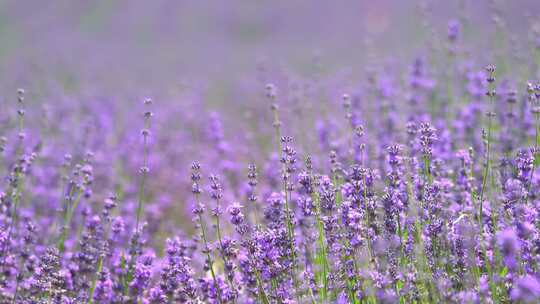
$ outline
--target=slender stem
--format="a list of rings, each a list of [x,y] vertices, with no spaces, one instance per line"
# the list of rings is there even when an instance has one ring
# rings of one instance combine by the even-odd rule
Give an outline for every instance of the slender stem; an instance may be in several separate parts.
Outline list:
[[[283,180],[283,185],[285,197],[285,205],[286,221],[288,237],[290,242],[290,246],[292,261],[292,266],[291,271],[297,299],[299,300],[298,285],[296,274],[296,266],[297,268],[296,256],[294,240],[294,228],[292,224],[291,213],[289,203],[289,196],[290,194],[287,188],[287,180]],[[271,95],[272,103],[271,107],[273,114],[274,121],[273,122],[277,143],[279,160],[283,159],[283,149],[281,141],[281,123],[279,119],[279,113],[277,104],[275,102],[275,95]],[[285,171],[285,164],[282,164],[282,171]]]
[[[257,267],[255,266],[253,267],[255,274],[257,283],[258,295],[259,298],[262,303],[266,304],[270,304],[270,302],[266,293],[264,289],[263,282],[261,278],[260,273]],[[248,256],[251,263],[254,263],[255,258],[253,255],[252,251],[248,249]],[[253,192],[254,191],[254,187],[252,187]]]
[[[535,131],[535,146],[532,157],[533,157],[533,167],[530,174],[529,181],[527,189],[527,195],[525,199],[525,203],[527,203],[529,197],[531,192],[534,174],[537,164],[539,160],[539,152],[538,150],[540,146],[540,113],[535,113],[536,122]]]
[[[11,241],[12,234],[17,225],[18,218],[18,214],[17,210],[21,199],[24,179],[21,156],[23,155],[24,151],[23,143],[24,137],[24,90],[19,89],[17,93],[18,95],[17,102],[18,100],[19,108],[17,112],[19,137],[20,142],[17,148],[15,161],[20,163],[15,165],[15,178],[17,182],[15,189],[11,189],[11,195],[13,198],[13,203],[12,210],[11,221],[8,228],[7,238],[0,253],[2,254],[6,253],[3,251],[9,250],[8,246]]]
[[[406,184],[407,192],[410,198],[412,198],[411,206],[412,210],[411,210],[415,217],[414,228],[414,239],[415,243],[419,249],[418,255],[415,261],[417,263],[416,268],[423,270],[419,273],[421,273],[428,276],[423,278],[421,288],[427,288],[428,294],[433,290],[433,296],[435,296],[435,291],[436,289],[433,284],[433,275],[429,266],[426,255],[422,232],[423,232],[423,225],[419,218],[419,208],[421,208],[420,203],[416,199],[412,187],[413,181],[412,176],[408,175],[406,178],[407,182]],[[423,293],[419,290],[418,290],[422,299],[421,303],[431,303],[429,296],[427,296]],[[408,153],[412,156],[412,151]],[[410,155],[409,158],[413,158]],[[425,170],[424,173],[428,173]],[[427,300],[423,299],[427,297]]]
[[[220,225],[220,221],[219,214],[216,213],[215,218],[216,225],[216,229],[218,240],[220,247],[220,251],[224,264],[225,268],[227,266],[228,260],[223,250],[224,246],[223,245],[221,230]],[[232,289],[236,289],[235,288],[234,282],[230,279],[228,274],[225,271],[225,275],[229,284]],[[217,210],[218,212],[220,208],[220,200],[216,198]],[[236,299],[234,298],[232,303],[236,303]]]
[[[358,268],[356,258],[356,253],[353,249],[352,255],[348,255],[345,249],[350,247],[350,241],[344,237],[342,241],[344,245],[342,249],[342,258],[344,263],[352,258],[355,273],[358,273]],[[356,279],[351,279],[347,278],[347,287],[351,301],[354,303],[358,303],[358,300],[354,292],[353,288],[356,282]],[[336,189],[340,189],[339,179],[335,172],[332,177],[333,184],[335,185]],[[339,209],[342,203],[341,192],[337,190],[336,200],[336,204]],[[343,224],[341,215],[338,219],[339,223],[340,228]]]
[[[433,183],[433,178],[431,172],[431,163],[430,158],[426,155],[425,154],[423,158],[424,162],[424,174],[428,183],[429,184]]]
[[[141,178],[139,183],[138,192],[138,202],[136,212],[135,233],[140,233],[140,223],[142,216],[144,208],[145,186],[147,175],[149,171],[148,164],[148,140],[150,124],[150,119],[153,113],[147,110],[144,114],[144,127],[141,132],[143,137],[143,166],[138,170],[141,174]],[[127,277],[127,283],[131,282],[133,278],[133,274],[134,266],[138,253],[137,252],[132,256],[131,256],[126,277]],[[149,105],[152,103],[151,99],[146,99],[144,102],[145,105]],[[128,287],[124,288],[124,293],[127,293],[127,288]],[[138,294],[135,298],[138,299]]]
[[[98,260],[98,264],[89,290],[88,302],[86,303],[91,304],[95,303],[94,302],[93,298],[94,296],[98,278],[103,268],[103,265],[106,254],[105,248],[103,248],[103,252],[100,255]],[[109,234],[111,229],[111,219],[112,219],[109,214],[109,217],[106,217],[108,224],[104,232],[104,239],[106,243],[109,238]],[[117,194],[116,197],[118,198],[120,195]]]
[[[486,144],[486,159],[482,181],[482,187],[480,191],[480,202],[479,219],[481,227],[481,233],[483,233],[483,219],[482,221],[483,213],[483,205],[484,195],[487,190],[487,183],[491,161],[491,146],[492,126],[493,114],[491,111],[494,105],[494,88],[493,82],[489,82],[489,86],[488,90],[490,111],[488,113],[487,131]],[[493,77],[493,73],[491,73],[490,77]],[[494,210],[491,211],[494,212]]]
[[[322,269],[322,273],[320,273],[320,279],[322,284],[321,289],[321,296],[323,301],[327,301],[328,277],[329,267],[327,259],[327,251],[325,238],[324,225],[321,219],[322,210],[321,209],[319,196],[315,190],[312,195],[312,198],[315,204],[316,212],[316,219],[318,230],[317,247],[318,245],[317,256],[317,260],[319,265]]]
[[[58,246],[57,246],[60,253],[63,253],[65,249],[65,241],[67,238],[68,234],[68,230],[70,226],[74,213],[82,197],[82,193],[83,193],[82,189],[79,189],[78,192],[77,196],[71,207],[66,213],[65,217],[64,218],[64,224],[62,228],[62,232],[58,242]]]
[[[94,303],[93,299],[97,283],[97,279],[99,275],[99,274],[102,270],[103,264],[103,257],[102,254],[99,258],[97,267],[96,272],[94,275],[89,292],[88,301],[87,303],[89,304],[93,304]]]
[[[266,304],[270,304],[268,297],[263,287],[262,282],[259,271],[256,267],[254,267],[255,271],[256,278],[258,287],[259,297],[260,298],[262,303]]]
[[[373,254],[372,249],[371,239],[369,235],[370,228],[371,226],[370,213],[368,200],[367,193],[367,170],[363,178],[363,193],[364,205],[366,216],[366,238],[370,264],[374,258],[375,258]]]
[[[67,166],[63,165],[62,164],[60,175],[60,195],[62,216],[65,215],[67,208],[65,196],[66,188],[66,180],[68,179],[67,174]],[[52,231],[56,231],[58,224],[59,217],[55,216],[53,224],[51,225],[52,229]]]
[[[141,177],[139,185],[138,198],[138,203],[136,213],[135,233],[140,233],[140,224],[144,209],[145,189],[145,185],[147,177],[149,171],[148,164],[148,157],[149,151],[148,142],[150,123],[150,119],[152,116],[152,112],[146,111],[144,114],[144,127],[141,132],[143,137],[143,165],[140,169]],[[131,282],[133,275],[134,266],[138,254],[137,252],[132,256],[131,256],[127,274],[128,282]],[[145,99],[144,104],[148,106],[152,103],[151,99]],[[138,296],[137,294],[136,298],[137,300]]]
[[[20,283],[22,280],[24,272],[22,269],[24,265],[24,261],[21,257],[19,263],[17,270],[18,269],[19,272],[22,272],[22,274],[21,274],[17,275],[16,279],[16,283],[14,291],[13,299],[12,300],[12,304],[15,304],[17,299],[18,294],[20,285]],[[20,279],[19,276],[19,275],[20,275]]]
[[[221,291],[218,284],[214,269],[213,268],[213,260],[210,253],[210,248],[208,244],[206,233],[206,231],[202,217],[202,213],[199,213],[197,219],[198,217],[198,223],[200,227],[201,231],[201,236],[203,240],[204,246],[204,252],[206,253],[208,265],[213,281],[216,287],[216,289],[218,296],[218,303],[222,303],[221,296]],[[200,196],[197,192],[197,194],[195,194],[197,204],[200,204]]]
[[[143,146],[144,144],[143,153],[143,166],[141,170],[142,175],[139,186],[138,199],[138,204],[136,216],[136,231],[139,231],[139,227],[144,207],[145,191],[145,183],[147,178],[148,172],[148,153],[149,155],[148,148],[148,134],[143,133]],[[142,132],[146,132],[150,126],[150,117],[146,115],[144,124],[145,128]]]
[[[216,277],[213,267],[213,261],[210,254],[210,249],[206,236],[205,228],[203,223],[202,216],[200,213],[198,217],[199,224],[201,228],[201,236],[202,236],[205,248],[204,249],[206,253],[207,256],[209,269],[217,291],[218,295],[218,302],[221,303],[221,293]]]

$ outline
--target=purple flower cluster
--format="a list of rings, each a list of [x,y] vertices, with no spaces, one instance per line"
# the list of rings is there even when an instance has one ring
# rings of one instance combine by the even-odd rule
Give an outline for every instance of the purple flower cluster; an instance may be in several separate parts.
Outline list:
[[[539,78],[540,63],[516,62],[496,52],[488,52],[499,67],[484,64],[485,56],[474,56],[462,49],[469,29],[461,20],[450,21],[442,40],[448,45],[436,47],[405,65],[393,64],[372,68],[362,80],[332,75],[301,76],[279,70],[266,71],[238,87],[237,97],[254,102],[215,107],[204,100],[205,93],[195,89],[184,97],[163,95],[122,111],[112,102],[96,97],[78,107],[64,100],[41,112],[29,101],[28,91],[18,89],[0,119],[0,303],[148,303],[540,303],[540,86]],[[181,103],[158,101],[174,97],[183,98]]]

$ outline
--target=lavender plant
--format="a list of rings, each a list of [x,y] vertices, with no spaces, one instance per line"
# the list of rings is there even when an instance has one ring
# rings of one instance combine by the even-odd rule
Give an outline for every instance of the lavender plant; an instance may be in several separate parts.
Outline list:
[[[392,61],[373,60],[366,72],[333,74],[317,63],[317,69],[299,72],[260,64],[248,80],[231,79],[231,94],[214,95],[220,88],[196,87],[158,92],[156,105],[147,97],[141,105],[123,103],[99,94],[66,93],[44,108],[38,106],[48,100],[32,83],[27,90],[19,89],[0,105],[0,303],[149,303],[267,303],[540,303],[540,71],[537,45],[521,50],[516,58],[503,42],[526,38],[510,36],[497,0],[490,9],[496,23],[475,28],[465,12],[443,25],[443,32],[424,33],[428,25],[417,31],[429,36],[431,48],[417,50],[417,56],[397,56]],[[493,35],[493,45],[476,50],[474,41],[480,33]],[[133,94],[121,93],[121,99],[133,100]],[[537,38],[538,30],[531,24],[531,34]]]

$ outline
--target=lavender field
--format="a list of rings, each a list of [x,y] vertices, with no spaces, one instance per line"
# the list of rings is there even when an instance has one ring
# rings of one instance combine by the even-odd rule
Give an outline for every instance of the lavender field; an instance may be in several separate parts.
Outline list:
[[[128,303],[137,304],[186,303],[318,303],[540,303],[540,2],[535,0],[301,1],[32,1],[0,1],[0,277],[0,304]]]

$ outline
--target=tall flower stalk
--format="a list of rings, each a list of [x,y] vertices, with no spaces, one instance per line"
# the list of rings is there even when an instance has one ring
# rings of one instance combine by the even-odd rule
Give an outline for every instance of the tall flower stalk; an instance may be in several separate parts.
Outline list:
[[[492,131],[493,117],[495,116],[494,107],[494,103],[496,92],[494,87],[495,77],[495,71],[496,69],[494,65],[487,65],[486,70],[489,74],[487,78],[488,86],[488,90],[485,94],[489,97],[488,111],[486,114],[488,118],[487,123],[487,132],[485,135],[485,160],[484,169],[482,177],[482,185],[480,190],[479,201],[480,206],[479,215],[479,222],[481,229],[481,233],[483,233],[483,208],[484,196],[487,191],[488,182],[490,170],[491,162],[491,151]]]
[[[150,124],[153,113],[148,109],[143,112],[144,120],[144,128],[140,131],[143,138],[143,164],[139,169],[141,176],[138,193],[138,202],[136,214],[136,223],[135,228],[138,232],[140,228],[140,222],[144,211],[145,197],[145,185],[148,174],[150,170],[148,166],[149,148]],[[152,103],[152,99],[148,98],[144,100],[144,104],[146,107],[150,107]]]
[[[144,125],[141,134],[143,138],[143,163],[139,170],[141,176],[138,189],[136,216],[134,230],[130,243],[130,257],[124,287],[124,293],[128,293],[129,285],[133,282],[136,270],[135,265],[141,253],[140,248],[142,231],[141,226],[141,222],[144,211],[145,200],[146,198],[145,190],[147,177],[150,171],[148,162],[149,154],[149,146],[150,124],[153,113],[150,108],[153,102],[149,97],[143,100],[143,104],[146,109],[143,113],[144,121]],[[138,294],[134,296],[137,300],[139,296]]]
[[[297,296],[298,296],[298,283],[296,273],[297,262],[296,259],[296,249],[294,231],[294,226],[292,221],[292,217],[290,205],[290,195],[291,189],[290,172],[294,166],[295,157],[296,152],[288,145],[293,139],[289,137],[281,137],[281,122],[279,118],[279,108],[276,101],[277,95],[277,88],[272,84],[266,84],[266,95],[271,103],[271,109],[273,113],[273,125],[277,142],[279,160],[282,164],[282,176],[285,205],[286,226],[289,239],[292,258],[292,267],[291,271]]]
[[[528,83],[527,88],[528,93],[532,108],[531,111],[535,118],[534,120],[535,128],[535,134],[533,142],[533,148],[531,149],[533,160],[533,167],[530,173],[527,190],[527,194],[526,201],[527,202],[531,194],[531,190],[533,182],[534,173],[537,167],[540,163],[540,82],[535,85]]]
[[[112,221],[113,221],[111,213],[113,209],[117,207],[117,197],[113,195],[104,200],[104,205],[102,215],[106,223],[105,232],[104,232],[102,248],[99,257],[95,272],[90,285],[88,293],[88,297],[87,304],[94,304],[94,297],[99,276],[103,275],[103,269],[104,261],[108,253],[108,241]]]
[[[25,91],[22,89],[17,89],[17,103],[18,107],[17,111],[18,131],[18,137],[19,141],[15,157],[17,158],[12,172],[10,172],[11,177],[10,192],[11,199],[13,202],[11,208],[11,221],[8,226],[7,239],[1,249],[0,253],[5,254],[11,240],[13,232],[17,225],[18,219],[18,210],[23,193],[24,174],[25,158],[23,157],[24,151],[24,140],[26,136],[24,129],[24,124],[25,110],[24,99]]]
[[[91,164],[91,155],[87,155],[82,164],[75,167],[72,178],[70,182],[70,190],[68,195],[63,218],[63,224],[61,228],[61,233],[57,245],[58,253],[63,253],[65,249],[65,242],[68,236],[72,221],[76,211],[84,195],[86,189],[88,189],[92,183],[93,179],[93,168]]]
[[[210,185],[211,191],[210,196],[215,202],[215,206],[211,212],[213,217],[215,221],[215,225],[218,243],[219,250],[218,251],[220,254],[223,261],[225,271],[225,275],[229,284],[231,289],[236,290],[236,287],[234,283],[234,267],[232,261],[230,261],[229,253],[234,248],[230,248],[231,244],[224,242],[220,219],[222,215],[223,211],[221,206],[222,192],[222,187],[218,177],[215,175],[210,175]],[[236,293],[237,292],[233,291],[233,302],[236,303]]]
[[[200,230],[200,235],[203,242],[203,246],[202,251],[206,256],[205,264],[205,268],[209,270],[211,275],[212,280],[215,286],[217,294],[217,299],[218,303],[222,303],[221,289],[220,289],[217,278],[214,268],[214,263],[211,252],[210,244],[208,238],[204,220],[203,221],[203,216],[205,209],[205,207],[201,200],[200,196],[202,192],[200,185],[201,175],[200,173],[201,165],[196,162],[191,165],[191,179],[192,183],[191,192],[194,194],[196,201],[195,200],[196,205],[193,210],[194,215],[195,213],[197,225]]]

